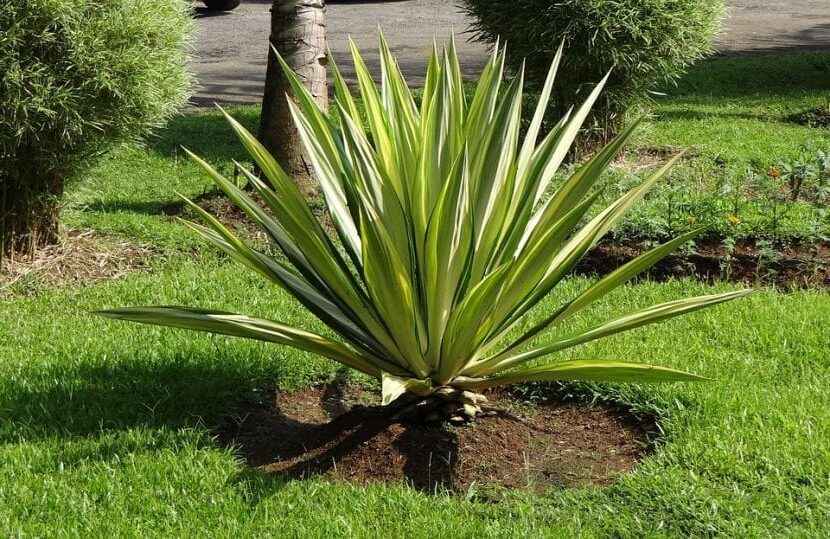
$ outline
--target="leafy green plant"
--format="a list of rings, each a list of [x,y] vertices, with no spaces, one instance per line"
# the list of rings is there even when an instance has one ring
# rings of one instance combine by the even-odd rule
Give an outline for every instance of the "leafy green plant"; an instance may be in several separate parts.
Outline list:
[[[766,174],[759,174],[751,170],[747,171],[747,182],[751,184],[759,205],[762,209],[761,213],[764,218],[762,229],[763,235],[777,240],[782,237],[781,230],[781,222],[787,217],[792,205],[786,193],[782,188],[781,173],[779,167],[772,167]],[[739,215],[735,211],[732,215]]]
[[[5,0],[0,3],[0,263],[4,254],[29,250],[57,239],[57,210],[65,187],[99,156],[119,143],[138,140],[166,121],[187,99],[191,78],[187,70],[187,38],[192,27],[191,8],[180,0]]]
[[[809,184],[818,178],[818,172],[815,166],[811,163],[806,161],[796,161],[783,163],[780,168],[780,175],[781,179],[787,181],[789,187],[791,200],[796,201],[799,197],[805,184]]]
[[[597,80],[609,70],[613,70],[602,99],[593,115],[597,121],[590,127],[601,130],[619,127],[621,114],[631,105],[647,101],[650,93],[658,90],[660,85],[676,80],[686,68],[711,50],[713,36],[719,31],[724,7],[722,0],[553,0],[542,2],[535,0],[462,0],[461,5],[471,16],[476,39],[491,43],[503,40],[510,46],[509,63],[517,70],[524,64],[531,81],[542,83],[559,42],[564,41],[569,54],[563,62],[561,77],[556,82],[556,99],[551,106],[557,119],[577,97],[587,90],[587,82]]]
[[[270,184],[241,168],[267,209],[192,153],[216,183],[273,241],[285,257],[274,257],[252,249],[207,212],[190,202],[208,225],[187,224],[228,255],[282,287],[332,329],[336,339],[266,319],[186,307],[134,307],[99,312],[113,318],[263,340],[317,353],[381,380],[384,404],[433,398],[451,401],[451,413],[473,415],[482,401],[474,390],[531,380],[603,380],[620,382],[702,380],[700,376],[668,368],[615,360],[536,360],[587,342],[734,299],[749,293],[743,290],[657,304],[573,333],[561,332],[562,323],[690,240],[697,232],[688,233],[651,250],[587,287],[528,329],[521,325],[532,309],[564,279],[582,256],[670,169],[676,157],[643,182],[594,215],[589,213],[600,192],[591,189],[634,131],[636,123],[556,186],[551,195],[545,194],[605,81],[595,87],[585,102],[538,141],[545,108],[563,51],[557,53],[524,141],[520,141],[523,74],[519,73],[501,92],[504,52],[495,52],[483,71],[470,103],[465,100],[455,47],[430,55],[422,103],[418,109],[385,42],[381,38],[382,86],[378,88],[354,45],[353,57],[366,117],[362,116],[336,67],[332,62],[340,126],[319,110],[294,73],[282,64],[300,102],[290,107],[319,180],[335,232],[330,235],[315,218],[297,187],[252,135],[228,115],[228,120]]]
[[[825,151],[818,151],[817,156],[817,174],[815,190],[815,201],[819,209],[824,209],[830,199],[830,150]]]
[[[643,245],[665,240],[700,226],[706,227],[709,240],[732,236],[737,240],[771,239],[777,244],[788,242],[812,243],[827,236],[829,224],[825,209],[830,196],[830,174],[821,173],[820,161],[816,159],[807,160],[806,155],[798,161],[809,164],[808,169],[818,173],[817,177],[808,176],[800,188],[798,199],[793,202],[789,182],[782,178],[782,165],[770,167],[767,161],[753,165],[721,167],[715,166],[704,157],[684,160],[672,169],[671,179],[655,187],[644,202],[638,205],[612,230],[613,238],[618,241]],[[633,174],[614,167],[614,174],[607,174],[603,184],[608,186],[601,200],[609,200],[610,193],[617,191],[613,183],[619,181],[627,185],[633,180],[643,177],[643,173]]]

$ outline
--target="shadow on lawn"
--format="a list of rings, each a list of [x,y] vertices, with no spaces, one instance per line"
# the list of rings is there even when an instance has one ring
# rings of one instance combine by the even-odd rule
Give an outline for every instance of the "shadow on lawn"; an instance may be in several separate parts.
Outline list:
[[[784,119],[777,115],[771,115],[764,113],[755,114],[749,113],[721,112],[723,111],[713,112],[688,109],[682,110],[666,110],[655,113],[656,120],[692,120],[696,121],[709,120],[717,122],[728,122],[731,120],[743,121],[748,120],[773,121],[780,121]]]
[[[117,199],[113,200],[96,200],[83,206],[83,211],[98,213],[114,213],[123,212],[147,215],[159,215],[169,217],[180,217],[188,213],[188,207],[184,200],[176,199],[161,201],[142,202],[131,200]],[[215,188],[205,189],[200,195],[189,198],[198,204],[204,205],[218,199],[224,199],[224,194]]]
[[[194,114],[182,114],[171,119],[165,128],[158,136],[152,137],[147,141],[148,148],[162,157],[176,159],[188,159],[180,148],[184,147],[211,163],[223,162],[230,164],[232,160],[248,161],[249,157],[236,136],[232,128],[221,112],[211,105]],[[259,121],[259,112],[257,108],[248,107],[234,109],[227,111],[246,128],[253,133],[257,133]]]
[[[830,50],[808,52],[789,52],[773,55],[733,56],[716,56],[700,62],[689,69],[678,81],[676,86],[670,85],[663,89],[670,97],[679,98],[699,97],[703,99],[718,98],[736,98],[750,96],[762,96],[779,97],[793,95],[802,95],[806,92],[826,91],[830,77]]]
[[[95,444],[78,448],[67,447],[62,461],[108,460],[121,453],[147,448],[146,443],[128,436],[112,441],[111,435],[138,429],[154,429],[151,451],[177,446],[178,432],[171,439],[165,432],[189,429],[204,433],[199,446],[232,448],[248,465],[232,480],[258,484],[259,490],[253,495],[263,499],[288,481],[326,473],[349,460],[350,455],[370,441],[380,444],[387,443],[386,432],[393,423],[387,409],[376,406],[347,405],[342,392],[347,374],[341,370],[338,382],[328,385],[311,407],[329,416],[315,422],[293,409],[290,416],[273,403],[274,389],[261,389],[269,382],[274,387],[279,380],[266,381],[264,373],[251,373],[236,366],[223,366],[219,358],[210,365],[177,357],[169,362],[125,361],[111,365],[80,365],[73,372],[59,371],[44,375],[44,380],[55,380],[50,389],[38,390],[21,385],[7,389],[0,397],[0,443],[56,438],[67,440],[90,439]],[[414,429],[401,425],[402,434],[388,441],[405,460],[394,473],[401,473],[413,487],[426,491],[444,490],[451,487],[455,462],[424,452],[424,447],[435,447],[446,452],[458,452],[454,434],[439,426],[431,430],[425,439],[423,426]],[[279,470],[269,468],[276,460],[283,465]]]
[[[25,385],[9,386],[0,397],[0,427],[0,441],[59,436],[68,438],[94,436],[106,431],[125,430],[138,427],[155,428],[217,428],[244,402],[257,398],[258,390],[264,385],[265,373],[249,373],[237,365],[221,365],[221,358],[200,365],[197,359],[179,355],[167,362],[150,362],[137,358],[107,365],[97,364],[83,364],[72,370],[60,369],[43,375],[43,380],[55,380],[49,389],[32,389]]]

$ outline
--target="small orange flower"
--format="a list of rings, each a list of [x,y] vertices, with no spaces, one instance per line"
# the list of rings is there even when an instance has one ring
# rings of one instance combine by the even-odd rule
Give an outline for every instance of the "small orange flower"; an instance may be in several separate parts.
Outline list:
[[[697,218],[697,217],[693,215],[689,215],[688,218],[689,223],[692,224],[696,224],[698,219]]]
[[[737,225],[740,221],[740,220],[737,215],[732,214],[727,217],[727,221],[732,225]]]
[[[781,172],[779,168],[775,167],[771,167],[767,175],[771,178],[776,179],[774,178],[778,178],[781,176]]]

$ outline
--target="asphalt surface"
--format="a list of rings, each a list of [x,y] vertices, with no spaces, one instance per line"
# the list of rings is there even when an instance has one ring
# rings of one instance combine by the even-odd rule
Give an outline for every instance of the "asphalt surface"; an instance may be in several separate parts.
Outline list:
[[[426,55],[434,37],[440,43],[455,33],[465,78],[474,76],[486,59],[487,51],[483,44],[467,41],[468,21],[452,0],[330,0],[327,4],[327,39],[335,58],[348,80],[354,78],[348,63],[348,35],[356,41],[371,69],[378,69],[377,27],[382,28],[410,84],[419,85],[423,80]],[[197,6],[197,33],[192,67],[199,83],[192,102],[196,107],[215,103],[257,103],[261,98],[265,69],[271,0],[243,0],[243,4],[231,13],[214,13]],[[724,54],[760,54],[773,52],[830,48],[830,0],[727,0],[729,6],[724,32],[717,40],[717,49]]]

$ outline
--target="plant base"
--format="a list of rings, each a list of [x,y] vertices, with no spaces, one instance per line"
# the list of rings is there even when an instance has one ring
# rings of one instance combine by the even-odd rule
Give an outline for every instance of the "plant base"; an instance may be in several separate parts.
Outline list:
[[[494,411],[484,406],[487,402],[487,398],[481,394],[445,386],[440,388],[428,396],[405,395],[400,398],[402,408],[392,417],[397,421],[430,423],[448,421],[454,423],[465,423],[480,414],[492,415]]]
[[[505,391],[488,393],[489,405],[505,411],[476,418],[474,428],[463,425],[391,421],[389,406],[374,406],[377,395],[355,386],[336,384],[310,387],[293,392],[263,393],[269,397],[247,402],[231,414],[217,433],[220,444],[230,447],[260,472],[298,480],[311,476],[363,484],[382,483],[400,487],[402,483],[426,493],[447,492],[463,495],[509,495],[507,489],[520,489],[526,492],[544,492],[552,488],[606,485],[633,469],[650,450],[649,433],[657,430],[653,423],[640,421],[629,414],[604,408],[601,404],[589,408],[577,403],[543,402],[531,405]]]
[[[17,255],[28,256],[41,247],[56,243],[58,239],[58,198],[48,191],[44,193],[33,189],[17,188],[12,185],[0,185],[0,269],[4,259],[11,260]]]

